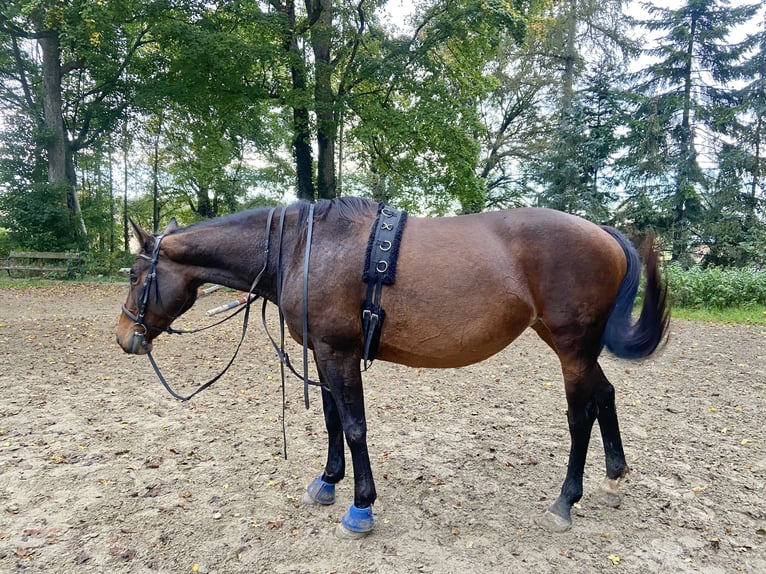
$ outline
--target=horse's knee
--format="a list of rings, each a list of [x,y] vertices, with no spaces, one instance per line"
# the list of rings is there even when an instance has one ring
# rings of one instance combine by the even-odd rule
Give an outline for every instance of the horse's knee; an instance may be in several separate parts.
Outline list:
[[[344,433],[350,449],[360,446],[366,446],[366,442],[367,430],[366,423],[362,422],[354,422],[350,424],[344,425]]]

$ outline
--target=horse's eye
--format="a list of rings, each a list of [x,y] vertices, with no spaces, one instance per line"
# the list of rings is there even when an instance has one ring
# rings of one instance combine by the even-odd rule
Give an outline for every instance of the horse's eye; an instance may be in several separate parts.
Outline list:
[[[138,277],[136,273],[132,270],[130,272],[129,278],[130,276],[130,281],[132,285],[136,285],[138,281]]]

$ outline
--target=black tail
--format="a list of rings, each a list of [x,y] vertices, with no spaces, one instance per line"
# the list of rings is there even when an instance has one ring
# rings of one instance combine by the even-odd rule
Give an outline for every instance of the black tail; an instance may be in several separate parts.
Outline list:
[[[638,359],[652,354],[667,337],[670,316],[667,299],[667,288],[660,276],[658,266],[658,255],[652,244],[647,247],[644,262],[646,281],[642,308],[638,320],[634,322],[632,318],[632,308],[638,289],[641,271],[641,263],[639,255],[628,239],[616,229],[604,226],[603,229],[613,237],[622,247],[627,261],[627,269],[602,336],[602,345],[619,358]]]

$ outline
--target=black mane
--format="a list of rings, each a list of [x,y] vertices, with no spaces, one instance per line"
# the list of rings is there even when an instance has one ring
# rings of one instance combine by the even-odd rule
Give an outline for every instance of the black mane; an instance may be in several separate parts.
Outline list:
[[[328,200],[319,200],[314,204],[315,214],[315,220],[326,220],[332,218],[346,220],[350,222],[367,221],[375,217],[379,203],[372,200],[358,197],[344,197]],[[178,231],[203,228],[240,222],[258,213],[262,213],[272,208],[254,208],[194,223],[183,228],[179,228]],[[302,225],[307,219],[310,202],[305,200],[300,200],[288,206],[297,208],[299,213],[298,226]]]
[[[325,220],[330,218],[343,219],[351,222],[368,221],[372,215],[373,219],[378,209],[378,202],[366,198],[354,197],[344,197],[327,200],[319,200],[314,205],[315,216],[316,220]],[[305,200],[301,200],[295,204],[299,209],[299,223],[305,221],[308,216],[308,211],[311,203]]]

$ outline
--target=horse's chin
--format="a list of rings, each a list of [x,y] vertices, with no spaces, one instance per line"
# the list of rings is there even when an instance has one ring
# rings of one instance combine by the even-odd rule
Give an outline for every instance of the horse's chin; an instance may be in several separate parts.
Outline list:
[[[151,351],[153,346],[151,342],[147,342],[138,332],[134,331],[123,341],[118,335],[117,342],[123,350],[125,352],[129,354],[140,355],[144,355]]]

